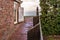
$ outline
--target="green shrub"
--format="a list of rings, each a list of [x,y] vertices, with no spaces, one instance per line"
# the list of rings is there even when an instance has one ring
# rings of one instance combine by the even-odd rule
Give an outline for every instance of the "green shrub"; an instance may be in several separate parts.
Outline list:
[[[44,35],[60,35],[60,0],[40,0],[41,12],[43,14],[39,17],[41,17],[41,21],[42,29]]]
[[[54,40],[54,38],[49,38],[46,40]]]

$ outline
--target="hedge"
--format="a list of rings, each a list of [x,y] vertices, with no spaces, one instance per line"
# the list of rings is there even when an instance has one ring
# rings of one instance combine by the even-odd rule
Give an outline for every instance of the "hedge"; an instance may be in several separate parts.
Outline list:
[[[42,27],[43,35],[60,35],[60,0],[40,0],[41,11],[42,15],[40,16],[41,18],[41,23]]]

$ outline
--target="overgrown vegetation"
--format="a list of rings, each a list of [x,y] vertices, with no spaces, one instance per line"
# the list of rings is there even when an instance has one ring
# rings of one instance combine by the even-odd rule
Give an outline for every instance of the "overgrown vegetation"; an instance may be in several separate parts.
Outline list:
[[[41,21],[43,33],[45,35],[60,35],[60,0],[40,0],[41,12],[42,13],[41,17]]]

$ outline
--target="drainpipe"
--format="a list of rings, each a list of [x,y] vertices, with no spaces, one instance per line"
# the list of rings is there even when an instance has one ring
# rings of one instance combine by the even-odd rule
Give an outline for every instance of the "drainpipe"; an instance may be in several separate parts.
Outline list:
[[[41,7],[38,11],[39,15],[39,19],[40,29],[40,38],[41,36],[40,40],[43,40],[43,36],[41,24],[40,16],[43,15],[39,12],[41,11]]]
[[[39,17],[39,21],[40,27],[40,34],[41,40],[43,40],[43,35],[41,25],[40,15]]]

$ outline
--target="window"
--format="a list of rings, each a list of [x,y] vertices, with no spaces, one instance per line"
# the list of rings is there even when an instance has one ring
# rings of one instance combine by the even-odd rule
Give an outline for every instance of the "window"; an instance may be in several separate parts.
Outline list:
[[[24,18],[23,11],[24,10],[21,6],[20,8],[20,3],[18,1],[14,1],[14,24],[18,24],[16,23],[24,21]]]
[[[24,20],[24,8],[23,7],[19,7],[19,20],[18,18],[19,22],[25,21]]]
[[[18,23],[18,11],[19,13],[18,8],[18,3],[16,2],[14,2],[14,24]]]

